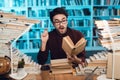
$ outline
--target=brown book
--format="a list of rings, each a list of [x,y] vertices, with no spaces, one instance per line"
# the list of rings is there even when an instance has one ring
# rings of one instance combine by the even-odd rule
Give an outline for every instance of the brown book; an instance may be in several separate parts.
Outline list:
[[[68,54],[72,55],[76,55],[83,51],[85,48],[86,44],[86,40],[83,38],[81,38],[74,46],[74,44],[70,38],[71,37],[67,36],[63,38],[62,45],[63,50]]]
[[[57,59],[51,60],[51,65],[50,65],[52,73],[52,74],[56,74],[67,73],[72,73],[72,65],[68,62],[67,58],[63,59]]]
[[[66,58],[62,58],[64,59],[55,59],[51,60],[51,64],[55,64],[64,63],[68,63],[68,59]]]

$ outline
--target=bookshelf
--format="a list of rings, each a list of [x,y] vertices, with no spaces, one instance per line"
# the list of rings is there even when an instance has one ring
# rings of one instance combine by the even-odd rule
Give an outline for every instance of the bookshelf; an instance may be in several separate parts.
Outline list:
[[[94,20],[105,19],[109,19],[117,17],[118,19],[120,16],[120,1],[118,0],[1,0],[0,3],[0,9],[7,12],[14,12],[19,15],[24,15],[29,18],[36,19],[40,20],[40,23],[33,26],[32,27],[29,32],[26,33],[26,34],[19,38],[19,40],[14,43],[14,47],[15,46],[23,52],[26,53],[37,53],[39,49],[41,43],[40,40],[40,35],[42,31],[43,33],[44,28],[46,28],[47,27],[50,32],[53,28],[54,28],[49,19],[49,11],[55,8],[55,7],[59,7],[61,6],[66,8],[68,13],[69,13],[68,21],[69,23],[69,27],[73,28],[82,32],[87,40],[87,45],[86,49],[87,51],[98,50],[103,50],[104,48],[99,45],[97,40],[98,36],[96,33],[96,30],[94,26]]]

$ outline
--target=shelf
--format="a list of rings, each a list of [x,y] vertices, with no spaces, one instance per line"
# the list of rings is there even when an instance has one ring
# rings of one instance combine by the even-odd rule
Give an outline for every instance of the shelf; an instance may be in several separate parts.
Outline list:
[[[38,53],[39,49],[21,49],[20,51],[24,53],[34,53]],[[28,51],[29,51],[30,52],[28,52]]]
[[[94,46],[96,47],[86,47],[86,51],[98,51],[105,50],[105,48],[101,46],[96,46],[98,47]]]
[[[105,50],[105,48],[101,46],[96,46],[98,47],[86,47],[85,50],[88,51],[96,51]],[[24,49],[19,50],[24,53],[34,53],[38,53],[39,49]],[[29,52],[27,51],[29,50]]]

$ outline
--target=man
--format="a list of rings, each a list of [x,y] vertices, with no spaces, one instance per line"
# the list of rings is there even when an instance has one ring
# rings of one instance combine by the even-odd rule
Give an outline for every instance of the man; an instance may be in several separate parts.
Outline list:
[[[68,27],[68,20],[67,22],[68,15],[64,8],[59,7],[57,8],[56,8],[52,11],[50,13],[50,19],[55,28],[54,30],[48,33],[48,32],[46,29],[41,35],[41,47],[37,56],[38,62],[38,63],[43,65],[44,64],[45,64],[48,58],[48,53],[50,52],[51,59],[57,59],[68,58],[68,59],[70,62],[81,63],[85,61],[85,49],[80,53],[78,55],[74,55],[72,56],[66,55],[66,54],[62,48],[62,41],[63,37],[67,36],[71,36],[70,37],[72,40],[74,44],[78,42],[76,41],[78,41],[83,37],[84,37],[82,33],[76,30],[74,30]]]

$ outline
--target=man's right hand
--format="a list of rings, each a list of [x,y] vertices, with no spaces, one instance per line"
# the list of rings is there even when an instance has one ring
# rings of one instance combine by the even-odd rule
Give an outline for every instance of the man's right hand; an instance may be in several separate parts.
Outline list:
[[[41,51],[45,51],[46,49],[46,44],[48,40],[49,36],[48,32],[49,31],[45,30],[44,31],[41,35],[42,44],[41,47]]]
[[[49,36],[47,29],[45,29],[43,33],[42,32],[41,37],[42,43],[47,43]]]

